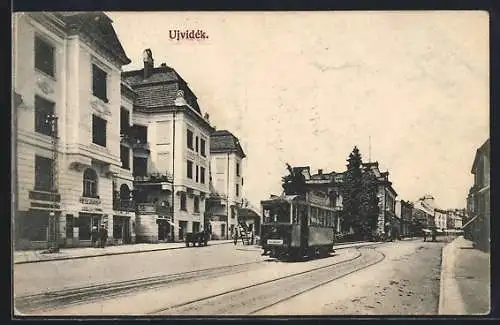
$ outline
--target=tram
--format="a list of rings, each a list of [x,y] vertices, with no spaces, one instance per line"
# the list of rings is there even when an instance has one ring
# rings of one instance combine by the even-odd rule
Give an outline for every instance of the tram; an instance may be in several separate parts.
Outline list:
[[[311,202],[310,197],[302,195],[285,195],[261,201],[262,210],[264,219],[261,228],[261,246],[264,251],[263,254],[269,253],[270,257],[275,257],[279,259],[284,258],[295,260],[299,260],[305,257],[322,256],[327,256],[333,252],[335,225],[335,210],[331,207],[327,205],[317,204]]]

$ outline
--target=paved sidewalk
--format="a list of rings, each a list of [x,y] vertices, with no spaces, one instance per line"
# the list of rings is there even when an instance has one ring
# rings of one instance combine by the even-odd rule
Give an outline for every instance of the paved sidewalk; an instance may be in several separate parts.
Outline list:
[[[87,258],[101,256],[127,254],[176,249],[186,248],[185,242],[178,242],[176,243],[165,243],[151,244],[145,243],[124,245],[110,246],[103,248],[95,248],[91,247],[79,248],[63,248],[57,253],[43,254],[41,250],[35,251],[13,251],[13,260],[14,264],[32,263],[39,262],[70,259]],[[209,241],[208,245],[216,245],[232,243],[232,240],[214,240]]]
[[[490,285],[490,256],[489,254],[473,248],[471,241],[467,240],[460,236],[443,248],[442,257],[442,264],[440,288],[439,314],[444,315],[481,315],[490,313]]]

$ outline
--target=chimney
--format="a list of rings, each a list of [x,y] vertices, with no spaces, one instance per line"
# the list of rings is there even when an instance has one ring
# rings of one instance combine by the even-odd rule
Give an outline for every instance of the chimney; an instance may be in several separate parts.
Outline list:
[[[321,175],[323,174],[323,169],[318,169],[318,174]]]
[[[144,69],[144,79],[146,79],[150,77],[153,74],[154,62],[152,55],[152,51],[150,49],[146,49],[143,53]]]

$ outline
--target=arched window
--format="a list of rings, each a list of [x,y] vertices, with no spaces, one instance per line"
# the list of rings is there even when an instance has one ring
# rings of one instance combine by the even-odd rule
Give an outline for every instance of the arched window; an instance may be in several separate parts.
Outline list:
[[[90,197],[97,198],[97,176],[96,172],[92,169],[89,168],[84,171],[83,178],[83,196],[86,197]]]
[[[199,207],[199,198],[200,197],[196,196],[194,198],[194,212],[200,212]]]
[[[184,211],[187,211],[186,202],[186,195],[185,193],[181,193],[180,196],[180,209]]]
[[[120,199],[123,200],[129,200],[130,198],[130,191],[129,187],[125,184],[122,184],[120,187]]]

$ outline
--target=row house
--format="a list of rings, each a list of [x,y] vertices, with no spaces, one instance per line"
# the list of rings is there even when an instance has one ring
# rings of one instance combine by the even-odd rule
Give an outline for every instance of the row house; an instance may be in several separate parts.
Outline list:
[[[370,162],[368,163],[363,163],[362,166],[364,172],[369,172],[373,173],[377,180],[377,193],[379,208],[379,213],[376,233],[391,233],[394,231],[398,232],[400,228],[400,220],[396,216],[396,201],[397,193],[394,189],[391,182],[389,180],[389,172],[380,172],[378,162]]]
[[[15,188],[16,204],[13,221],[17,249],[47,247],[48,242],[57,240],[60,246],[81,246],[90,245],[91,227],[104,224],[110,229],[114,229],[115,216],[133,216],[127,212],[114,211],[113,186],[116,177],[127,178],[127,172],[122,170],[120,155],[120,129],[119,120],[122,97],[120,86],[120,75],[122,67],[130,62],[117,38],[110,19],[102,13],[60,13],[35,12],[14,14],[13,19],[13,91],[20,99],[19,105],[14,106],[16,121],[14,125],[16,159]],[[123,228],[131,229],[131,219],[129,223],[121,226],[122,240],[132,241],[132,232],[123,235]],[[110,241],[114,241],[114,231],[110,231]]]
[[[211,193],[207,200],[207,208],[206,215],[212,226],[212,234],[213,238],[226,239],[233,236],[239,221],[242,221],[239,215],[240,209],[242,208],[244,179],[243,174],[243,162],[246,157],[239,140],[235,135],[226,130],[216,130],[210,134],[210,159],[209,172],[210,176]],[[245,216],[249,216],[254,215],[245,209]]]
[[[434,219],[435,227],[438,229],[442,230],[446,230],[448,225],[448,212],[445,210],[436,208],[434,211]]]
[[[137,242],[182,241],[187,232],[197,232],[204,229],[205,202],[209,194],[210,136],[214,130],[210,125],[207,114],[203,115],[197,101],[197,98],[186,82],[174,69],[163,63],[155,68],[152,50],[146,49],[143,53],[143,69],[122,72],[122,80],[134,94],[132,123],[128,131],[128,138],[133,139],[130,149],[123,149],[129,153],[123,155],[125,161],[130,154],[132,161],[134,196],[137,205],[136,224],[135,223]]]
[[[490,153],[490,139],[488,139],[477,149],[472,166],[471,171],[474,177],[474,185],[470,188],[467,200],[467,213],[470,219],[463,225],[466,237],[474,241],[477,246],[482,249],[488,251],[490,246],[490,162],[491,158]]]
[[[411,235],[413,231],[412,228],[412,217],[413,205],[411,202],[403,200],[397,200],[395,209],[396,215],[400,220],[401,226],[401,235],[405,237]]]
[[[462,209],[449,209],[451,210],[447,210],[447,228],[450,229],[458,229],[456,230],[462,229],[463,224],[463,220],[465,217],[466,211]]]

